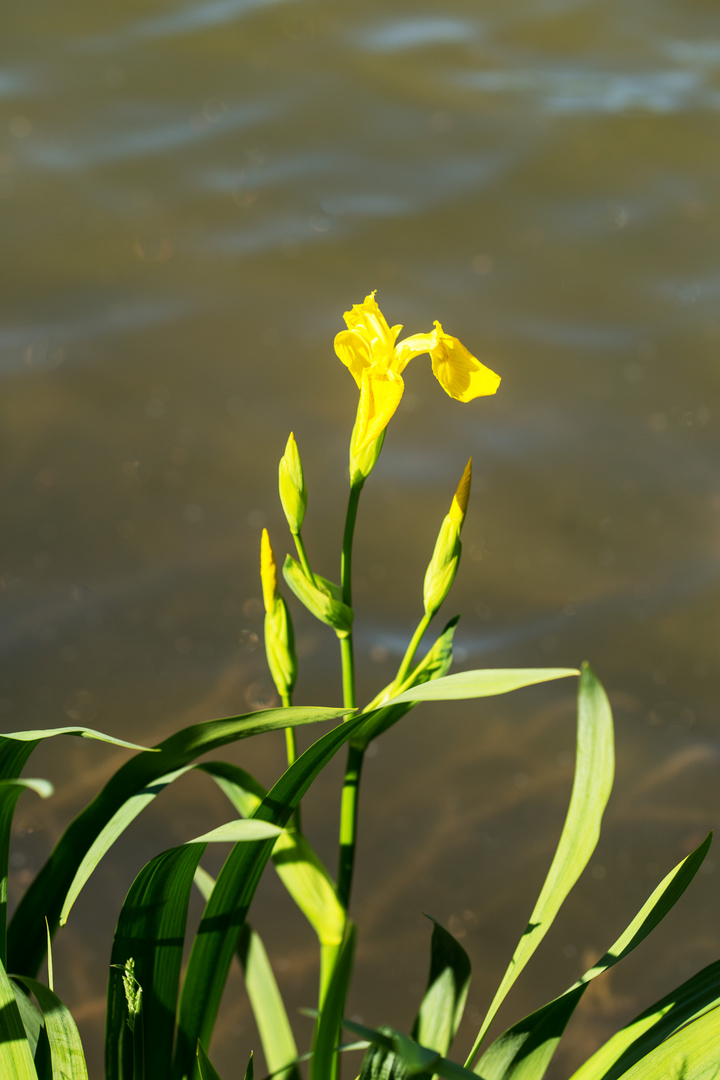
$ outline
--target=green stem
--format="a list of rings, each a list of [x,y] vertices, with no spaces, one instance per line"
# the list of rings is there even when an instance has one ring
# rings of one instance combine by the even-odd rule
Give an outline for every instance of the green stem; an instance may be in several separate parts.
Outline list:
[[[360,782],[365,750],[351,744],[348,749],[348,755],[343,787],[341,804],[340,843],[338,878],[338,897],[345,910],[349,909],[350,896],[351,892],[357,839],[357,826]]]
[[[300,533],[294,533],[293,535],[297,552],[299,557],[302,568],[307,578],[316,586],[316,582],[307,557],[305,546]]]
[[[341,564],[341,597],[343,603],[352,609],[352,551],[355,525],[359,500],[364,481],[351,487],[344,530]],[[349,708],[356,708],[355,687],[354,658],[352,636],[352,632],[340,639],[343,680],[343,689],[344,707]]]
[[[286,748],[288,767],[292,766],[297,759],[296,733],[294,728],[289,727],[285,729]],[[293,814],[293,818],[297,831],[301,833],[301,814],[299,805]],[[287,708],[291,707],[291,698],[289,694],[281,695],[283,707]]]
[[[341,904],[348,910],[354,863],[357,823],[358,789],[362,764],[363,752],[349,745],[348,755],[342,793],[340,815],[340,845],[338,879],[338,893]],[[341,593],[343,603],[352,608],[352,546],[359,499],[364,480],[351,487],[344,530],[341,567]],[[344,706],[348,708],[356,708],[353,643],[352,634],[340,639],[342,665]]]
[[[419,623],[408,646],[395,679],[394,684],[396,688],[400,686],[407,677],[411,664],[421,640],[433,616],[425,614]]]

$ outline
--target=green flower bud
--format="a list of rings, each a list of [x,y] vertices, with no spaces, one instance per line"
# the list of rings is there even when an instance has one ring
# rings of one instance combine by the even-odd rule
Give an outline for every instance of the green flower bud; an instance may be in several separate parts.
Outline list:
[[[427,569],[424,582],[424,607],[426,616],[430,618],[436,613],[446,597],[453,583],[459,564],[461,553],[460,534],[465,517],[469,499],[471,480],[471,459],[464,471],[451,505],[450,511],[443,521],[435,546],[434,552]]]
[[[350,443],[350,483],[352,487],[362,484],[372,471],[379,457],[385,439],[385,430],[382,431],[378,437],[358,452],[356,451],[358,424],[356,419]]]
[[[293,432],[288,439],[285,452],[279,463],[279,492],[282,505],[288,524],[294,536],[300,533],[307,505],[307,494],[301,460]]]

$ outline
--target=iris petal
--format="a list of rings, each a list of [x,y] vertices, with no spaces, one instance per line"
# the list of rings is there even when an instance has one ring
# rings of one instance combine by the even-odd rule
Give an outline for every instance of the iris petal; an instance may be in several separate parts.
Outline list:
[[[355,452],[359,453],[383,432],[400,403],[404,389],[403,379],[393,372],[366,368],[362,374],[361,396],[358,408]]]
[[[495,393],[501,380],[499,376],[475,358],[458,339],[444,333],[440,322],[435,322],[437,333],[436,345],[431,349],[432,366],[434,374],[448,395],[463,402],[467,402],[477,397]]]
[[[335,338],[334,345],[337,357],[348,367],[360,389],[362,386],[362,371],[373,363],[371,347],[364,337],[359,333],[353,330],[346,330],[338,333]]]

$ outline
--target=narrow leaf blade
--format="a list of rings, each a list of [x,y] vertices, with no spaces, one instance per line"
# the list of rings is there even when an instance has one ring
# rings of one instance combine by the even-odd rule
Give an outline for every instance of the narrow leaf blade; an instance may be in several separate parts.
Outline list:
[[[410,689],[391,699],[387,704],[397,704],[401,702],[409,702],[466,699],[499,695],[525,687],[581,674],[577,669],[563,668],[539,669],[482,669],[449,675]]]
[[[55,993],[42,983],[30,978],[17,977],[34,995],[44,1018],[51,1056],[53,1080],[88,1080],[87,1066],[80,1036],[74,1020],[69,1010]]]
[[[660,883],[628,926],[600,960],[563,994],[523,1019],[495,1040],[478,1062],[475,1071],[485,1080],[505,1080],[526,1078],[541,1080],[548,1066],[568,1022],[590,982],[628,955],[659,923],[671,909],[691,882],[706,856],[711,840],[711,834],[698,848],[678,864]]]
[[[483,1039],[501,1003],[550,927],[562,904],[587,864],[598,841],[601,821],[611,790],[614,772],[614,747],[612,714],[605,692],[589,666],[585,665],[579,682],[577,733],[577,749],[575,775],[568,812],[554,858],[529,922],[489,1009],[466,1064],[471,1066]]]

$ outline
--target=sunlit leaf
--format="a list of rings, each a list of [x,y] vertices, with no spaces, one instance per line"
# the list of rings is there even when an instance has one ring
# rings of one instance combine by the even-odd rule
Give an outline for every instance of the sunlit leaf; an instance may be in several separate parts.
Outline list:
[[[589,666],[585,665],[579,682],[578,705],[576,766],[570,802],[562,833],[549,871],[526,928],[491,1004],[466,1063],[471,1066],[487,1030],[503,1000],[550,927],[562,904],[587,864],[598,841],[602,817],[611,791],[614,772],[614,747],[612,714],[605,692]]]
[[[447,676],[408,690],[391,699],[388,704],[397,704],[401,702],[467,699],[498,695],[529,686],[581,674],[577,669],[563,668],[541,668],[539,669],[485,669],[463,672]]]
[[[179,731],[157,745],[155,753],[141,753],[124,764],[89,805],[68,827],[49,858],[26,891],[15,912],[8,933],[8,955],[11,970],[31,975],[36,974],[45,952],[45,935],[43,921],[46,915],[52,932],[57,925],[68,895],[76,896],[92,870],[114,839],[162,788],[164,779],[189,765],[199,756],[234,742],[263,732],[336,719],[346,715],[348,710],[313,708],[290,708],[269,710],[197,724]],[[0,739],[0,761],[6,769],[20,767],[35,744]]]
[[[562,995],[520,1021],[494,1041],[475,1066],[475,1072],[484,1080],[538,1080],[543,1077],[568,1022],[590,982],[628,955],[658,924],[672,908],[695,876],[707,853],[711,840],[709,836],[698,848],[678,864],[661,882],[626,929],[599,961]]]
[[[51,989],[34,979],[18,976],[17,978],[35,997],[43,1016],[50,1050],[53,1080],[88,1080],[87,1066],[80,1036],[74,1020],[69,1010]]]

